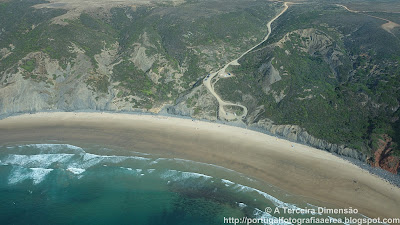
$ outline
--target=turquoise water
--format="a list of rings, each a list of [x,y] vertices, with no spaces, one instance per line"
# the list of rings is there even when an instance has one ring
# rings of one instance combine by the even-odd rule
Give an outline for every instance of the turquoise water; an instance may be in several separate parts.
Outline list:
[[[178,159],[157,158],[151,155],[118,149],[114,150],[97,146],[83,148],[65,144],[33,144],[29,145],[0,146],[0,218],[1,224],[152,224],[225,224],[229,224],[226,218],[270,218],[281,216],[294,216],[287,214],[265,213],[265,207],[310,208],[316,207],[299,198],[285,193],[271,186],[249,178],[237,172],[213,165]],[[296,218],[307,218],[310,214],[297,214]],[[315,217],[326,218],[333,215],[319,215]],[[261,187],[268,192],[258,190]],[[289,223],[274,223],[278,224],[291,224]]]

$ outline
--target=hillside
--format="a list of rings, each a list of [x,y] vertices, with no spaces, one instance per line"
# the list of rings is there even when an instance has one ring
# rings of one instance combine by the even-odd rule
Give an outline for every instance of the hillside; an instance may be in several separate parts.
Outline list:
[[[211,1],[207,2],[199,1],[188,2],[177,6],[168,2],[159,5],[117,6],[112,5],[108,8],[90,8],[79,11],[78,15],[71,13],[72,9],[54,8],[43,8],[40,1],[26,1],[22,3],[15,1],[7,1],[0,6],[2,31],[0,36],[1,66],[0,113],[54,109],[72,110],[88,108],[106,110],[126,110],[141,109],[157,111],[164,104],[174,102],[178,95],[189,89],[210,70],[220,66],[225,62],[251,46],[266,33],[265,24],[278,8],[278,4],[253,1],[244,4],[240,1]]]
[[[340,5],[313,3],[313,12],[309,10],[308,4],[304,3],[300,5],[294,5],[276,22],[274,31],[270,40],[240,60],[240,66],[232,67],[231,71],[235,76],[231,79],[224,79],[218,82],[216,88],[223,98],[233,102],[239,102],[249,108],[249,114],[246,119],[249,124],[256,123],[270,128],[271,124],[283,124],[298,125],[291,131],[300,133],[305,131],[317,139],[328,141],[326,143],[313,143],[318,147],[340,153],[339,145],[345,148],[356,149],[362,153],[358,158],[379,164],[380,157],[373,154],[380,146],[382,141],[388,144],[385,154],[399,157],[400,153],[397,142],[399,141],[400,55],[399,26],[389,31],[383,27],[386,21],[366,15],[350,12]],[[388,170],[396,172],[399,166],[398,159],[392,159]],[[301,141],[301,135],[293,135],[295,140]],[[327,143],[339,144],[333,147]],[[238,87],[232,90],[232,86]]]
[[[273,22],[269,31],[267,24],[285,8],[282,2],[255,0],[213,0],[159,1],[138,0],[130,1],[100,1],[95,4],[91,1],[55,0],[49,2],[38,0],[28,1],[0,0],[0,116],[20,112],[89,110],[165,112],[211,120],[225,120],[239,124],[257,128],[326,150],[361,160],[396,174],[400,168],[400,25],[400,13],[395,1],[388,0],[318,1],[294,1],[288,4],[288,9]],[[222,107],[223,112],[232,116],[221,116],[221,101],[217,101],[215,94],[228,104]],[[203,80],[209,74],[215,74],[208,80],[209,86],[204,85]],[[255,46],[248,54],[240,55]],[[262,43],[268,32],[272,34]]]

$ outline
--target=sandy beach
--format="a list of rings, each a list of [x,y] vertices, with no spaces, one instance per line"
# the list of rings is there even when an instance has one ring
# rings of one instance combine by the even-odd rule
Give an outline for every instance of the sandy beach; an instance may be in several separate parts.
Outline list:
[[[166,157],[180,158],[219,165],[267,182],[293,194],[303,196],[344,208],[352,207],[358,209],[360,213],[372,218],[389,218],[400,217],[400,189],[344,160],[329,153],[303,145],[291,142],[246,129],[213,123],[161,116],[124,114],[58,112],[56,113],[46,113],[28,114],[6,118],[0,121],[0,145],[23,142],[42,142],[53,140],[67,143],[72,142],[82,142],[121,147],[140,152],[145,152]]]

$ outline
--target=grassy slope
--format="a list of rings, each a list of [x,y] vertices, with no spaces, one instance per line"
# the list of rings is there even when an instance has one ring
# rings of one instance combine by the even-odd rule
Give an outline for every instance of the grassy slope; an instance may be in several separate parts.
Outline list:
[[[31,52],[41,51],[58,60],[61,67],[65,69],[68,64],[72,64],[76,54],[70,52],[71,43],[84,50],[86,55],[91,59],[92,67],[92,76],[86,81],[93,91],[106,93],[111,82],[119,82],[117,94],[127,101],[134,101],[125,97],[130,95],[139,97],[144,100],[135,104],[139,108],[150,108],[155,104],[172,101],[184,90],[188,89],[199,79],[207,73],[203,65],[218,65],[227,61],[218,55],[205,56],[201,49],[228,49],[235,51],[228,55],[232,57],[257,42],[257,40],[249,40],[249,37],[262,38],[266,31],[265,23],[276,13],[273,4],[262,1],[249,1],[247,5],[240,1],[191,1],[178,7],[164,5],[153,8],[139,7],[134,10],[129,7],[114,8],[107,14],[83,13],[78,19],[68,20],[66,26],[51,24],[51,18],[64,14],[65,10],[44,9],[36,10],[30,6],[41,2],[23,1],[10,1],[0,5],[0,27],[5,28],[6,32],[1,34],[0,48],[7,47],[11,43],[16,47],[11,55],[0,62],[0,72],[15,66],[17,62]],[[162,62],[156,61],[148,71],[142,71],[129,61],[130,54],[134,51],[134,43],[142,43],[141,37],[145,32],[152,47],[146,46],[146,54],[150,57],[156,54],[163,58]],[[100,53],[104,47],[108,48],[117,41],[119,45],[116,62],[123,61],[114,67],[113,74],[97,75],[97,63],[94,56]],[[161,78],[158,84],[154,83],[148,76],[150,71],[157,72],[162,67],[169,68],[160,73]],[[36,66],[34,62],[28,61],[21,67],[31,73]],[[183,76],[177,81],[168,80],[168,77],[174,77],[177,72],[183,72]],[[33,30],[32,25],[36,26]]]
[[[310,13],[310,8],[299,6],[292,8],[280,18],[268,43],[273,43],[281,39],[283,35],[291,31],[303,28],[315,28],[322,31],[333,39],[335,44],[344,54],[341,60],[343,64],[335,69],[339,76],[333,79],[329,66],[322,56],[313,56],[292,48],[297,45],[298,39],[294,38],[282,48],[278,47],[274,49],[268,48],[249,55],[241,61],[241,66],[232,71],[238,75],[232,79],[226,79],[219,83],[217,89],[224,99],[235,101],[241,101],[251,109],[263,104],[265,111],[259,118],[270,118],[278,124],[295,124],[303,127],[314,136],[336,143],[342,144],[368,152],[376,143],[376,136],[387,132],[398,140],[398,123],[392,123],[398,113],[391,110],[397,106],[400,99],[400,70],[398,66],[400,57],[400,43],[398,39],[380,28],[381,21],[349,13],[335,7],[325,6],[315,7]],[[281,75],[286,71],[288,75],[282,77],[282,80],[272,85],[272,90],[279,94],[283,89],[286,97],[277,104],[271,94],[266,94],[262,91],[264,74],[260,69],[261,65],[271,60],[273,56],[272,64],[279,70]],[[255,98],[256,102],[249,101],[243,102],[242,98],[243,94],[250,94]],[[298,100],[311,94],[315,97],[310,99]],[[360,103],[366,101],[366,95],[369,99],[365,105]],[[291,55],[285,54],[285,50],[290,50]],[[305,92],[304,89],[311,89],[311,92]],[[235,91],[233,86],[241,92]],[[283,70],[279,69],[283,65]]]

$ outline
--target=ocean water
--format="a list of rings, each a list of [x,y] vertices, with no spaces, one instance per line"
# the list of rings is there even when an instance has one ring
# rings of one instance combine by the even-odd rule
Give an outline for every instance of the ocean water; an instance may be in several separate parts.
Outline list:
[[[291,195],[270,185],[263,183],[231,170],[214,165],[179,159],[158,158],[151,155],[122,149],[111,149],[98,146],[81,147],[65,144],[23,144],[25,145],[0,146],[0,224],[143,224],[148,225],[205,224],[234,224],[233,219],[238,218],[243,222],[243,218],[264,219],[255,224],[297,224],[292,222],[264,222],[269,218],[307,218],[311,217],[322,218],[338,218],[344,216],[316,213],[284,213],[282,209],[313,209],[317,210],[317,206],[300,197]],[[281,208],[280,213],[266,212],[267,206],[272,209]],[[361,214],[351,216],[361,218]]]

